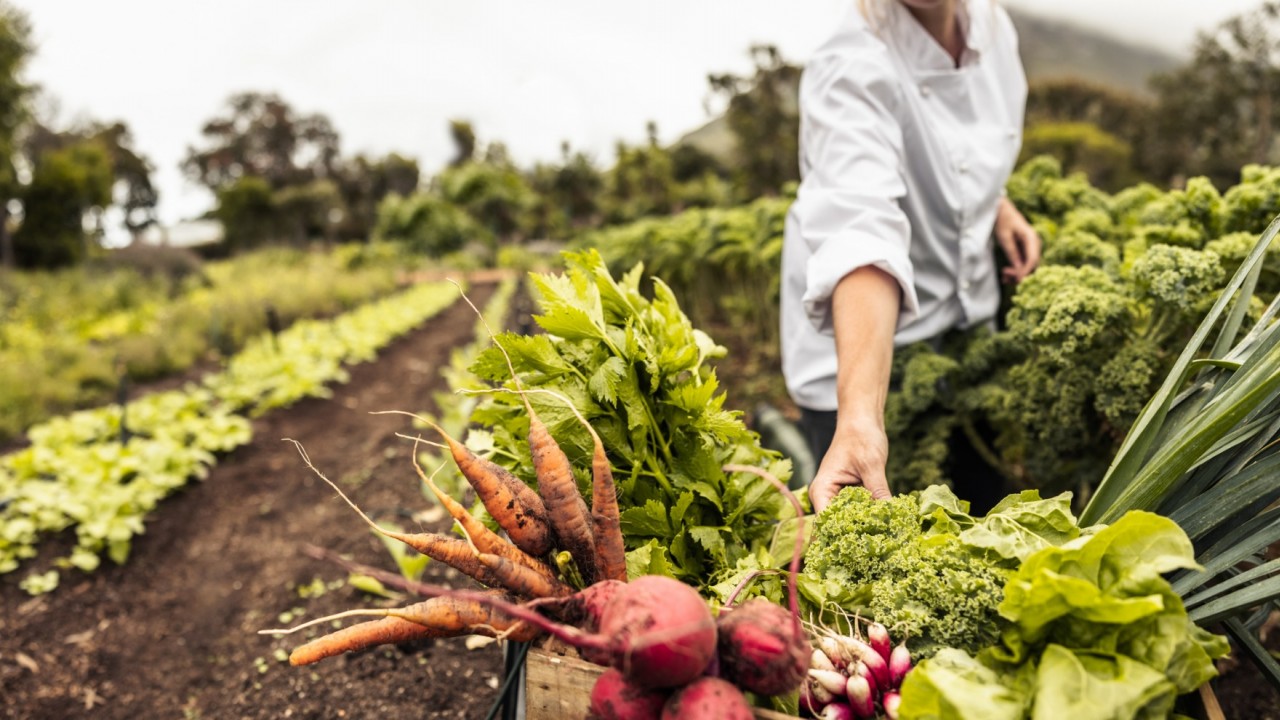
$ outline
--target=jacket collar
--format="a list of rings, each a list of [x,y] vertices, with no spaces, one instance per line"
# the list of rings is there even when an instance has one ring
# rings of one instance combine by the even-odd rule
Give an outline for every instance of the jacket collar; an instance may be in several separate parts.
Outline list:
[[[886,28],[900,48],[907,64],[912,70],[927,73],[953,72],[958,69],[952,58],[912,15],[899,0],[889,0],[890,8],[888,14]],[[994,9],[991,5],[992,0],[957,0],[956,10],[965,45],[960,58],[959,69],[978,63],[988,42],[989,16]]]

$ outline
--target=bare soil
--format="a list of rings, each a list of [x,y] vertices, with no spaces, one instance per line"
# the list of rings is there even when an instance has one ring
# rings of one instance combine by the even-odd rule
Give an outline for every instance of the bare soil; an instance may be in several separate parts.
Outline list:
[[[496,700],[503,667],[497,645],[470,650],[462,639],[436,640],[351,654],[300,669],[283,662],[284,653],[304,640],[300,635],[277,639],[256,634],[259,630],[346,609],[388,604],[342,584],[346,572],[301,554],[302,545],[312,543],[350,555],[360,562],[394,570],[390,556],[334,493],[308,471],[286,437],[303,443],[317,467],[342,485],[370,512],[401,515],[427,507],[410,462],[411,444],[394,436],[409,427],[405,417],[368,415],[374,410],[435,410],[431,395],[445,386],[438,372],[453,348],[471,341],[475,317],[459,302],[386,349],[376,362],[353,367],[350,382],[335,388],[332,399],[310,399],[255,421],[253,442],[221,460],[209,477],[164,502],[139,539],[126,566],[105,566],[91,575],[64,570],[62,588],[32,599],[16,587],[25,570],[0,578],[0,718],[482,718]],[[426,579],[448,583],[470,582],[434,564]],[[317,580],[335,586],[318,597],[303,598],[298,589]],[[472,283],[474,300],[484,303],[493,286]],[[70,546],[66,538],[52,542],[48,557]],[[423,528],[446,530],[443,519]]]

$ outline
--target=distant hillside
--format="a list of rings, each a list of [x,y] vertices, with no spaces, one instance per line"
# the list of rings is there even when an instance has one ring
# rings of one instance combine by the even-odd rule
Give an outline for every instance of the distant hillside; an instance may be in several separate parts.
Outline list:
[[[1177,58],[1161,51],[1134,45],[1091,29],[1007,7],[1019,34],[1019,44],[1023,62],[1030,80],[1072,76],[1136,93],[1146,93],[1148,78],[1153,74],[1173,69],[1180,63]]]
[[[1020,52],[1030,81],[1071,76],[1135,93],[1144,93],[1147,89],[1147,79],[1153,74],[1172,69],[1180,63],[1177,58],[1161,51],[1131,44],[1103,33],[1067,22],[1030,13],[1006,6],[1019,33]],[[717,117],[687,134],[675,144],[689,144],[730,164],[734,149],[732,136],[723,117]]]

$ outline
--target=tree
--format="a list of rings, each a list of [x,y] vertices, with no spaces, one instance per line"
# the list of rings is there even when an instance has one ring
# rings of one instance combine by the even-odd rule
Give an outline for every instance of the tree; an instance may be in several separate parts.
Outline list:
[[[648,141],[645,145],[631,146],[619,141],[615,146],[616,162],[606,177],[603,201],[606,222],[615,224],[628,222],[644,216],[670,214],[676,207],[676,192],[671,155],[658,145],[656,126],[651,122],[647,124]]]
[[[47,122],[29,122],[24,131],[23,153],[29,164],[34,165],[45,154],[69,148],[88,141],[96,142],[108,153],[111,169],[111,204],[120,206],[124,213],[124,226],[133,236],[156,221],[155,213],[159,195],[151,181],[152,166],[149,160],[134,149],[132,134],[125,123],[118,121],[112,123],[88,122],[66,130],[54,130]]]
[[[119,121],[106,125],[99,126],[92,132],[92,137],[103,145],[111,156],[114,179],[114,204],[119,205],[124,212],[124,226],[134,236],[157,221],[155,210],[158,200],[158,194],[151,180],[151,173],[154,169],[149,160],[134,149],[132,134],[125,123]]]
[[[755,65],[754,76],[747,78],[726,74],[708,76],[711,92],[727,99],[726,120],[736,140],[737,161],[736,172],[741,191],[749,199],[778,193],[785,184],[799,179],[798,154],[799,117],[798,91],[801,69],[784,61],[774,45],[753,45],[749,51]]]
[[[336,182],[341,198],[344,215],[337,231],[341,239],[364,240],[369,238],[376,222],[378,205],[389,193],[407,197],[417,189],[420,181],[420,171],[416,160],[392,153],[383,158],[374,159],[361,155],[340,164]]]
[[[19,77],[32,50],[30,25],[24,14],[4,1],[0,0],[0,266],[13,267],[16,260],[12,239],[9,229],[9,203],[19,196],[20,185],[13,161],[18,149],[17,135],[28,117],[28,102],[33,89]]]
[[[1159,148],[1157,171],[1167,178],[1177,175],[1206,175],[1221,189],[1237,181],[1241,166],[1251,163],[1273,163],[1280,159],[1273,139],[1280,106],[1276,99],[1280,89],[1280,3],[1271,0],[1254,11],[1231,18],[1213,30],[1199,34],[1191,61],[1178,69],[1152,79],[1158,102],[1152,129],[1154,147]]]
[[[226,252],[233,253],[259,246],[267,242],[274,233],[275,210],[273,204],[273,190],[265,179],[254,175],[241,178],[217,191],[217,205],[214,215],[223,224]]]
[[[512,165],[473,161],[457,167],[446,168],[437,179],[438,191],[444,200],[461,208],[499,239],[509,238],[519,229],[525,214],[533,205],[535,198],[523,176]]]
[[[1133,151],[1128,143],[1088,122],[1056,122],[1046,121],[1030,125],[1025,132],[1018,164],[1038,155],[1047,154],[1059,159],[1066,173],[1083,172],[1093,184],[1113,193],[1136,182],[1131,161]]]
[[[86,214],[93,212],[99,213],[111,203],[114,178],[110,152],[97,139],[85,139],[61,148],[42,152],[33,163],[31,182],[22,191],[23,220],[13,239],[15,259],[20,266],[46,268],[65,266],[82,260],[89,255],[90,237],[85,228]]]
[[[1156,108],[1150,100],[1109,87],[1073,78],[1034,82],[1029,89],[1026,113],[1027,133],[1024,137],[1023,156],[1027,156],[1028,140],[1035,130],[1041,135],[1036,142],[1050,140],[1049,145],[1067,140],[1060,132],[1074,126],[1079,134],[1081,124],[1087,124],[1128,146],[1123,163],[1132,165],[1132,171],[1151,182],[1165,184],[1169,177],[1160,175],[1156,167],[1161,149],[1150,139],[1150,128]],[[1093,163],[1090,181],[1112,192],[1134,181],[1128,168],[1111,165],[1106,178],[1097,173],[1103,167]],[[1100,137],[1083,131],[1078,140],[1093,142],[1093,148],[1080,148],[1087,154],[1104,149],[1096,144]],[[1070,168],[1074,163],[1059,156]],[[1054,151],[1051,146],[1042,151]]]
[[[334,177],[339,151],[339,136],[327,117],[321,114],[301,115],[275,94],[247,92],[232,96],[228,101],[228,114],[207,121],[201,132],[206,141],[203,149],[189,148],[182,167],[188,176],[216,192],[247,176],[263,177],[274,190]]]
[[[450,121],[450,135],[455,147],[455,153],[453,159],[449,163],[449,167],[458,167],[474,159],[477,146],[477,139],[473,126],[467,120],[455,119]]]

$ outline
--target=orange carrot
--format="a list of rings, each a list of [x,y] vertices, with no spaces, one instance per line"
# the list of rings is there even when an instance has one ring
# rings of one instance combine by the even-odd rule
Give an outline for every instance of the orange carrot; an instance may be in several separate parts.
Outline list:
[[[579,492],[567,457],[533,409],[527,397],[509,354],[497,339],[482,314],[462,292],[463,298],[479,316],[492,340],[504,357],[513,381],[529,415],[529,443],[538,483],[538,493],[545,502],[550,523],[561,548],[568,551],[575,562],[585,585],[593,584],[598,575],[593,534],[586,505]]]
[[[546,503],[549,519],[559,541],[559,546],[568,551],[575,562],[585,585],[592,585],[598,576],[593,534],[586,505],[579,491],[568,458],[525,399],[530,421],[529,443],[538,483],[538,491]]]
[[[416,415],[404,413],[430,426],[443,438],[458,468],[471,485],[489,513],[517,547],[535,557],[544,557],[552,548],[552,537],[543,500],[533,489],[502,466],[477,456],[464,445],[453,438],[436,423]]]
[[[615,485],[610,464],[600,437],[593,427],[567,397],[555,391],[545,389],[513,390],[517,393],[540,393],[550,395],[558,399],[566,405],[590,434],[594,445],[592,463],[593,490],[591,511],[592,531],[598,574],[597,579],[612,579],[627,582],[625,546],[620,527],[620,518]]]
[[[620,515],[611,467],[602,445],[593,429],[592,434],[595,444],[592,464],[593,472],[593,491],[591,512],[596,554],[600,580],[608,579],[626,582],[628,578],[626,563],[625,546],[620,526]]]
[[[360,611],[359,614],[379,614],[388,616],[377,620],[360,623],[309,642],[295,649],[290,656],[290,664],[294,666],[307,665],[338,654],[390,643],[400,643],[418,639],[476,634],[494,637],[501,635],[510,639],[525,641],[535,639],[539,631],[488,606],[474,601],[455,597],[440,596],[401,609]],[[495,597],[510,600],[509,596],[495,593]]]
[[[566,597],[574,593],[573,589],[556,578],[530,569],[494,554],[480,553],[476,556],[479,563],[491,572],[502,586],[516,595],[533,599]]]
[[[479,552],[497,555],[553,579],[556,573],[545,563],[525,553],[492,531],[479,520],[473,516],[459,503],[441,490],[430,476],[426,475],[418,464],[415,457],[414,466],[423,481],[449,513],[458,523]]]

